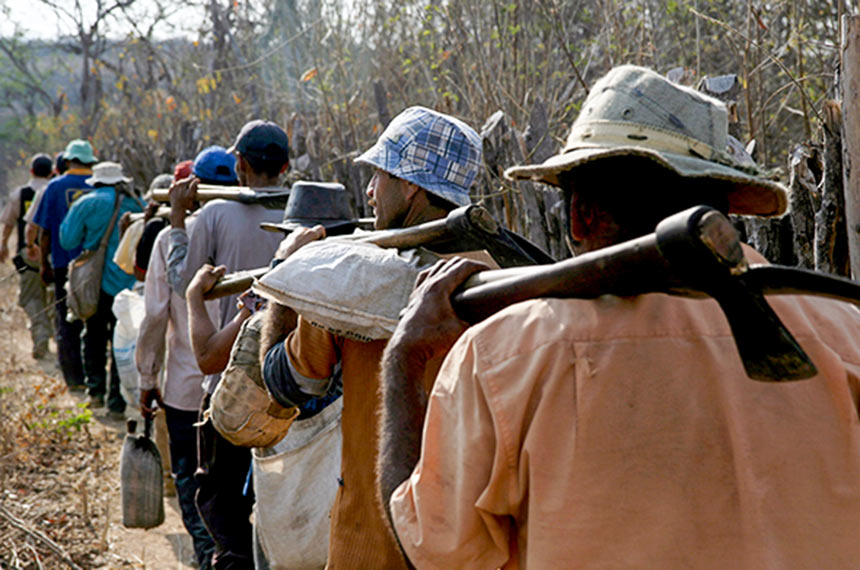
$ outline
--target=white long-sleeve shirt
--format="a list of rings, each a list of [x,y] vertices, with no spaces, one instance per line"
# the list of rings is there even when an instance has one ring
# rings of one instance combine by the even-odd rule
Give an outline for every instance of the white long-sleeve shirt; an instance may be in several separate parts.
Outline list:
[[[190,344],[186,303],[185,298],[173,292],[168,282],[167,273],[168,234],[170,230],[169,226],[159,233],[154,243],[146,275],[144,290],[146,314],[139,331],[135,358],[140,377],[140,389],[150,389],[158,386],[158,376],[165,364],[166,351],[166,376],[162,393],[163,401],[171,407],[183,410],[198,410],[202,398],[204,376],[198,367]],[[205,303],[212,322],[217,322],[219,310],[218,301],[212,301]],[[185,221],[189,228],[194,222],[194,216]]]

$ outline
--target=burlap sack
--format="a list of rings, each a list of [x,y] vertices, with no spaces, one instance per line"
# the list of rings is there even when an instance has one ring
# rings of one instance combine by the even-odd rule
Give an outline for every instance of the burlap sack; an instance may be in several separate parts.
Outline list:
[[[345,240],[327,239],[303,247],[255,283],[252,289],[262,296],[293,309],[308,321],[335,334],[363,341],[390,338],[397,325],[400,313],[407,303],[419,272],[440,258],[419,250],[398,251],[379,247],[371,244]]]
[[[285,408],[273,400],[266,390],[262,379],[259,361],[259,338],[262,325],[262,313],[256,313],[243,324],[231,350],[229,362],[211,399],[208,414],[216,430],[226,439],[235,445],[245,447],[265,447],[272,446],[283,438],[299,411],[297,407]]]

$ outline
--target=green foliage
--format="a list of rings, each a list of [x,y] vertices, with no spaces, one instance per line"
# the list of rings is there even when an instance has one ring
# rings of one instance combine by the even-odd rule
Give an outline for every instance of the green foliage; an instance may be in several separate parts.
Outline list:
[[[37,429],[46,430],[50,430],[65,437],[70,437],[73,433],[80,432],[83,427],[90,423],[93,415],[87,403],[77,403],[75,409],[49,409],[41,404],[36,406],[36,409],[43,411],[39,420],[32,422],[27,426],[31,431]]]

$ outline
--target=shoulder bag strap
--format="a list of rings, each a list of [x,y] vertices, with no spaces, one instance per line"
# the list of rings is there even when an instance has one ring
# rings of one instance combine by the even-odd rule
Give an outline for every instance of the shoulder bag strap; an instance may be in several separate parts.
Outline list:
[[[114,186],[115,196],[115,203],[112,217],[108,227],[99,244],[99,249],[106,248],[116,222],[122,199],[122,191]]]

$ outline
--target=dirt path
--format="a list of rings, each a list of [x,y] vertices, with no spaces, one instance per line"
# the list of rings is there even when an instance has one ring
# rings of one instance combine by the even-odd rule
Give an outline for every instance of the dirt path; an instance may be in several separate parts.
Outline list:
[[[191,541],[182,524],[176,497],[165,499],[165,523],[151,530],[127,529],[122,526],[118,463],[125,428],[123,422],[107,419],[104,409],[88,411],[84,394],[67,392],[57,367],[55,345],[46,358],[36,363],[30,356],[31,347],[25,314],[16,304],[18,285],[11,264],[0,264],[0,569],[61,568],[127,568],[178,569],[193,568],[194,558]],[[130,407],[126,414],[133,418],[138,412]]]

